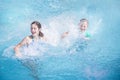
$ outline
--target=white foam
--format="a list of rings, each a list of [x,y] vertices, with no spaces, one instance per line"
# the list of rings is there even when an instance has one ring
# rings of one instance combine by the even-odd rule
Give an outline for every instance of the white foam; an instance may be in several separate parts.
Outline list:
[[[7,48],[3,51],[3,52],[2,56],[6,57],[11,58],[14,56],[14,49],[13,51],[14,47],[15,46],[11,46]]]

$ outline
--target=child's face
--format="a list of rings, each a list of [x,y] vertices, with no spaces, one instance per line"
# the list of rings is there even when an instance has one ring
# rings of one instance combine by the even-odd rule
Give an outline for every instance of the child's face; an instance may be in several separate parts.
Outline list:
[[[33,36],[38,36],[39,34],[40,29],[38,28],[36,24],[32,24],[31,28],[31,32]]]
[[[88,25],[87,21],[80,23],[80,29],[81,31],[85,31],[87,29]]]

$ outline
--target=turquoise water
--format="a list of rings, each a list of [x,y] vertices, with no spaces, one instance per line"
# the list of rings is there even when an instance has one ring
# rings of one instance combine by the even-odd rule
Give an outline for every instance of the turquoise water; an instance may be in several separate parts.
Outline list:
[[[0,80],[40,80],[94,80],[119,80],[120,78],[120,44],[119,40],[120,41],[119,35],[120,35],[119,29],[120,29],[119,25],[120,17],[119,12],[120,14],[120,1],[118,0],[105,0],[107,1],[101,0],[83,0],[85,1],[77,0],[25,0],[27,1],[19,0],[0,0],[0,38]],[[33,20],[39,20],[42,25],[44,29],[43,31],[48,36],[51,38],[50,43],[56,47],[53,47],[47,46],[51,51],[45,53],[45,55],[38,57],[36,59],[32,59],[28,60],[30,61],[36,65],[34,69],[38,75],[37,77],[32,75],[35,73],[31,69],[29,64],[25,64],[27,60],[24,61],[18,60],[13,57],[14,53],[13,49],[14,45],[15,45],[22,40],[25,36],[30,35],[30,25]],[[80,51],[71,53],[66,51],[66,48],[63,49],[62,50],[60,46],[57,46],[58,36],[65,31],[74,26],[71,25],[77,25],[79,21],[82,18],[87,18],[89,21],[89,31],[90,31],[92,35],[91,40],[87,43],[88,45],[82,49],[80,47]],[[76,46],[71,47],[76,49]],[[45,29],[49,29],[48,30],[47,32]],[[52,31],[48,32],[50,29]],[[68,43],[71,44],[73,43]]]

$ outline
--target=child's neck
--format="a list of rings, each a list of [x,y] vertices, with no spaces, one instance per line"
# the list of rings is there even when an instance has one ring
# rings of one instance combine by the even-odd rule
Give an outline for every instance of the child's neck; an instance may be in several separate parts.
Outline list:
[[[81,33],[83,33],[87,30],[81,30],[80,29]]]

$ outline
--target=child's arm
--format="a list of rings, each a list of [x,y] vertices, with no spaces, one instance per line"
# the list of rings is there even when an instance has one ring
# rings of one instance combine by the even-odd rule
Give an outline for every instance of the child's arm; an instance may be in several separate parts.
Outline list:
[[[69,31],[65,32],[64,32],[61,36],[62,39],[66,37],[69,33]]]
[[[27,40],[27,37],[23,39],[20,43],[16,45],[14,49],[15,53],[15,56],[19,58],[23,57],[22,56],[19,49],[21,49],[19,48],[26,44]]]

